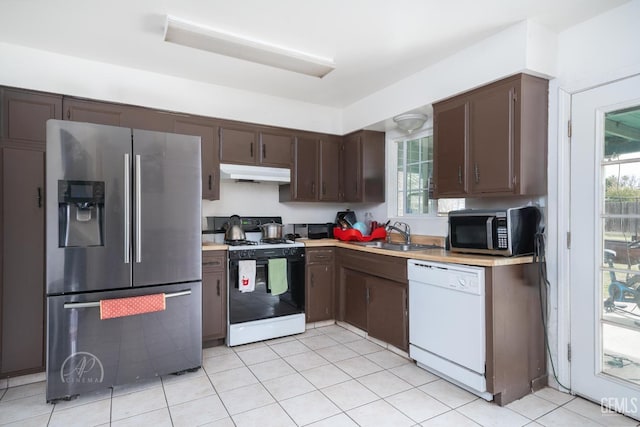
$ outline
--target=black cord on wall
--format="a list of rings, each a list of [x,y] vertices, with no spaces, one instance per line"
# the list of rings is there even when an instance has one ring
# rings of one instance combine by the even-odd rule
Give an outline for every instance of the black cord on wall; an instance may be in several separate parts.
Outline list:
[[[551,354],[547,330],[547,321],[543,301],[543,297],[546,298],[550,284],[547,277],[545,251],[544,229],[542,226],[535,235],[534,246],[534,262],[537,262],[539,274],[539,298],[541,319],[543,328],[545,345],[551,365],[553,377],[558,384],[571,393],[571,388],[564,385],[559,379],[557,375],[552,355]],[[545,291],[543,294],[543,288]]]

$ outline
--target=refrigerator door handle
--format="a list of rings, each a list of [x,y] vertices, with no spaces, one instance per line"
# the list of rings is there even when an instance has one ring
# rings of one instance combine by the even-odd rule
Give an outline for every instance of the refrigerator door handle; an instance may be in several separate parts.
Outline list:
[[[125,152],[124,157],[124,222],[124,263],[129,265],[130,259],[130,163],[129,154]]]
[[[100,301],[90,301],[88,302],[68,302],[64,303],[64,309],[74,309],[83,308],[100,307]],[[182,296],[191,295],[192,291],[187,289],[186,291],[182,291],[171,293],[165,294],[165,298],[179,297]]]
[[[142,263],[141,254],[142,254],[141,243],[142,238],[141,233],[142,228],[141,225],[141,161],[141,155],[136,155],[135,158],[135,263]]]

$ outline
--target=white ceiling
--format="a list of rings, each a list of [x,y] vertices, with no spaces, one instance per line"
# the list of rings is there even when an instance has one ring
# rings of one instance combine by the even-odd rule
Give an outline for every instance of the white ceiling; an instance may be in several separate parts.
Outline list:
[[[629,0],[286,0],[0,0],[0,41],[194,80],[333,107],[344,107],[426,67],[461,49],[524,19],[531,19],[557,32],[624,3]],[[167,14],[207,26],[324,57],[333,58],[337,69],[321,79],[163,42],[164,23]]]

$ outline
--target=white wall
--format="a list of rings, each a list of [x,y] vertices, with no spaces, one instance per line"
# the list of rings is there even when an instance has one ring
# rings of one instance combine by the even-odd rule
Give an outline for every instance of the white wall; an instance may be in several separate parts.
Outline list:
[[[318,223],[335,222],[336,212],[348,209],[355,210],[358,220],[364,220],[364,212],[372,212],[375,220],[381,220],[387,216],[383,204],[316,203],[291,202],[279,203],[279,189],[276,183],[254,183],[222,181],[220,191],[220,201],[203,201],[202,209],[203,217],[210,216],[228,216],[233,214],[257,216],[282,216],[284,224],[303,223]]]
[[[154,108],[213,117],[334,134],[342,134],[341,110],[337,109],[220,86],[104,63],[4,43],[0,43],[0,57],[2,61],[0,68],[0,84],[4,85]]]
[[[558,34],[558,78],[550,82],[548,170],[547,249],[548,274],[551,283],[549,305],[549,323],[548,327],[551,352],[563,382],[569,383],[569,366],[567,362],[566,349],[570,331],[569,314],[569,287],[570,275],[565,238],[566,233],[569,229],[569,157],[571,149],[580,150],[580,144],[573,144],[570,150],[566,130],[566,124],[570,117],[570,94],[625,77],[640,73],[640,50],[637,44],[640,39],[640,27],[637,22],[640,15],[640,0],[634,0]]]
[[[366,97],[345,108],[343,131],[348,132],[378,123],[398,114],[418,108],[523,71],[533,74],[547,77],[555,75],[557,63],[555,36],[551,31],[531,21],[522,21],[455,54],[423,70]]]

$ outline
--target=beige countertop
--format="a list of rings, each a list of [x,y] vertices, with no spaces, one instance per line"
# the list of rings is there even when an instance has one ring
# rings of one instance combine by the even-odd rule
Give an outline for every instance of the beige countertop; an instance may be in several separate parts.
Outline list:
[[[433,249],[418,251],[410,251],[404,252],[360,246],[347,242],[334,239],[298,239],[308,247],[325,247],[329,246],[347,248],[360,251],[385,255],[395,256],[410,259],[415,259],[447,263],[463,264],[486,267],[500,266],[505,265],[528,264],[533,262],[533,256],[513,257],[506,257],[455,253],[441,249]]]
[[[202,246],[202,250],[205,251],[227,250],[228,249],[228,245],[224,244],[212,243],[203,243]]]
[[[310,248],[319,247],[338,247],[378,254],[400,257],[410,259],[415,259],[447,263],[463,264],[486,267],[500,266],[505,265],[528,264],[533,262],[533,256],[513,257],[506,257],[455,253],[441,249],[433,249],[418,251],[410,251],[404,252],[360,246],[347,242],[334,239],[298,239],[298,241],[304,243],[306,247]],[[202,247],[202,251],[228,250],[228,244],[205,243]]]

